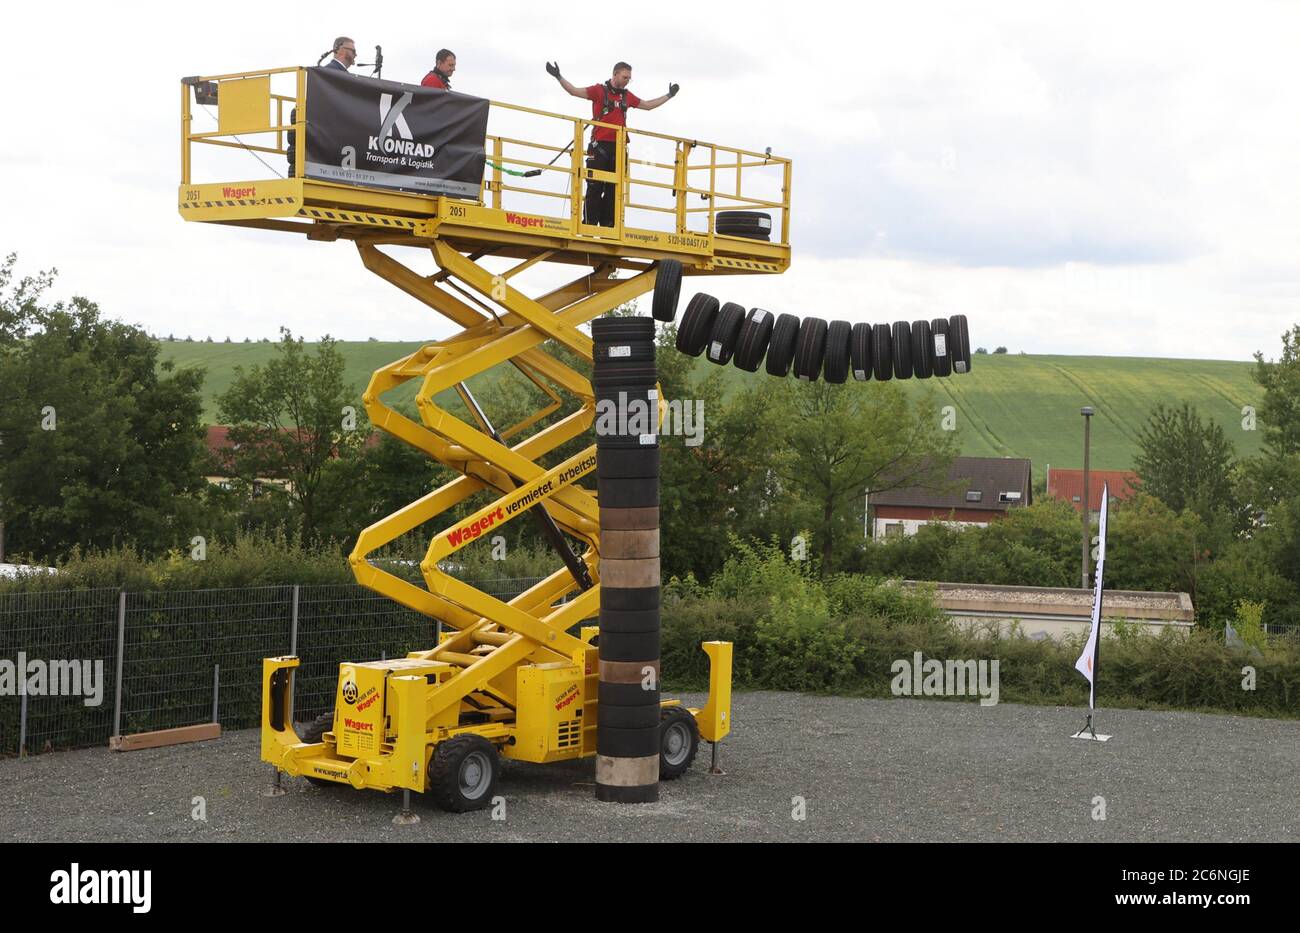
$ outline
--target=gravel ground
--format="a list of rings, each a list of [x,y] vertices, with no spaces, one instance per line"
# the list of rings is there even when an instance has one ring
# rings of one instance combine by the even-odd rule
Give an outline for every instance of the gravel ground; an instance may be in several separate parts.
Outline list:
[[[725,777],[707,775],[708,745],[683,780],[663,783],[658,804],[631,806],[595,802],[591,762],[541,766],[508,762],[498,791],[506,800],[505,820],[494,821],[488,812],[446,815],[415,796],[418,825],[394,826],[400,796],[340,788],[320,791],[300,779],[286,779],[287,795],[274,799],[259,794],[269,785],[270,769],[259,761],[257,731],[231,732],[217,741],[119,754],[92,749],[0,761],[5,800],[0,809],[0,840],[97,841],[611,841],[853,840],[863,841],[1300,841],[1300,722],[1183,713],[1103,710],[1098,719],[1114,739],[1104,744],[1070,739],[1084,718],[1079,709],[900,699],[876,700],[760,692],[735,695],[735,732],[721,747]],[[194,796],[205,797],[207,822],[191,819]],[[804,799],[805,819],[793,819],[794,797]],[[1101,797],[1106,819],[1093,819]]]

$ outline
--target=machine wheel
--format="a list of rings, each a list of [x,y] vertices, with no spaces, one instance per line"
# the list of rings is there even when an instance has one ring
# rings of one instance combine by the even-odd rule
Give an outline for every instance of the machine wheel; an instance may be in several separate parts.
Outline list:
[[[680,292],[682,273],[682,265],[678,260],[661,260],[658,268],[652,303],[652,317],[656,320],[664,322],[672,322],[675,318]]]
[[[698,752],[700,736],[695,718],[687,709],[678,706],[662,708],[660,716],[660,780],[676,779],[688,771]]]
[[[315,744],[323,741],[323,735],[333,727],[334,712],[331,710],[317,717],[306,725],[299,733],[300,740],[307,744]],[[314,787],[322,789],[329,789],[340,786],[335,782],[308,776],[307,781]]]
[[[498,752],[491,742],[478,735],[459,735],[440,743],[435,750],[429,765],[427,793],[440,808],[448,812],[464,812],[490,807],[500,772],[500,760]]]

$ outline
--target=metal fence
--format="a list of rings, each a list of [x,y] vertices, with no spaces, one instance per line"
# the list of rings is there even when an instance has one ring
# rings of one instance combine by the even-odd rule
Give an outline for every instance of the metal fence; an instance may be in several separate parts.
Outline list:
[[[354,584],[127,593],[109,589],[0,594],[0,756],[106,744],[111,736],[215,722],[228,729],[252,728],[260,721],[262,658],[294,653],[302,659],[295,678],[295,716],[300,720],[310,719],[333,706],[339,662],[397,657],[435,644],[434,621]],[[541,578],[466,581],[498,598],[509,600],[540,582]]]

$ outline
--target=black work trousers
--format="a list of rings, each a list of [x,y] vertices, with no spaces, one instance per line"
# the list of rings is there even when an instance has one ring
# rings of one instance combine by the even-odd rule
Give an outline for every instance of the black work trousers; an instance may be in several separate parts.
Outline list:
[[[611,227],[615,224],[616,205],[618,194],[618,187],[612,183],[596,181],[588,181],[584,206],[584,223]],[[587,163],[588,167],[596,170],[613,172],[616,166],[617,144],[613,141],[595,141],[592,145]]]

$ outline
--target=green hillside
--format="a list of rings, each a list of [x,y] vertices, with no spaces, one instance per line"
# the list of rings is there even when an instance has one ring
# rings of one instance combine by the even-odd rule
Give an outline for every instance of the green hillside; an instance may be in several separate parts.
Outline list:
[[[1185,399],[1221,425],[1240,456],[1259,452],[1261,433],[1242,430],[1242,406],[1259,404],[1260,390],[1251,377],[1253,362],[1021,355],[978,355],[969,374],[945,379],[900,381],[911,392],[934,391],[937,411],[947,405],[954,406],[963,453],[978,456],[1018,456],[1032,459],[1035,478],[1041,478],[1048,463],[1073,469],[1082,466],[1082,404],[1096,408],[1092,426],[1092,465],[1099,469],[1131,468],[1138,433],[1155,403],[1178,404]],[[163,341],[162,357],[183,365],[205,366],[206,419],[216,421],[214,397],[230,385],[235,365],[251,366],[273,358],[273,343],[192,343]],[[360,392],[375,369],[417,349],[418,343],[350,342],[339,345],[347,360],[347,378]],[[727,366],[728,386],[739,387],[747,380],[772,378],[762,373],[751,375]],[[416,386],[410,382],[389,397],[395,401],[412,398]],[[712,367],[703,357],[697,366]]]

